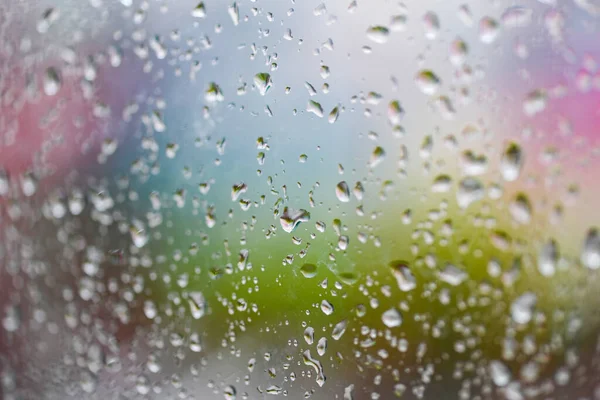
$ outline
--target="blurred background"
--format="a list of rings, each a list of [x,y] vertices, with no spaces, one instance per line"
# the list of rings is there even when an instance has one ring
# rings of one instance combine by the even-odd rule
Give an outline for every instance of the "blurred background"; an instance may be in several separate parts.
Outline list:
[[[101,0],[36,2],[14,0],[0,5],[0,168],[0,390],[2,399],[260,399],[283,395],[293,399],[600,399],[600,296],[600,210],[598,201],[600,76],[599,7],[593,0],[465,1],[306,0],[176,1]]]

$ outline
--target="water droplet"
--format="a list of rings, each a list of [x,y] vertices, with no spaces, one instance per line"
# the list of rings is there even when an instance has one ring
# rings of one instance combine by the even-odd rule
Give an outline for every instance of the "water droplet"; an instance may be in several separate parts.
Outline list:
[[[316,95],[317,93],[316,89],[313,86],[313,85],[306,81],[304,85],[308,92],[311,97]]]
[[[131,225],[130,230],[130,234],[133,242],[136,247],[141,248],[145,246],[149,239],[147,234],[143,227],[140,223],[136,223]]]
[[[391,17],[390,24],[390,30],[393,31],[399,32],[401,31],[405,31],[407,27],[408,17],[405,15],[396,15]]]
[[[382,26],[372,26],[367,29],[367,37],[373,42],[381,44],[386,43],[389,37],[389,28]]]
[[[345,235],[341,235],[338,239],[338,244],[337,246],[339,250],[344,251],[346,250],[349,244],[349,237]]]
[[[500,167],[502,175],[505,181],[515,181],[520,175],[523,163],[524,157],[520,146],[514,142],[509,144],[503,154],[501,161]]]
[[[398,125],[401,121],[403,117],[405,112],[403,108],[401,106],[398,100],[394,100],[389,103],[388,108],[388,118],[389,122],[393,125]]]
[[[317,117],[322,118],[323,116],[323,109],[320,103],[317,102],[312,100],[309,100],[306,108],[307,112],[314,113]]]
[[[500,361],[494,360],[490,362],[489,367],[490,374],[493,381],[497,386],[502,387],[507,386],[511,379],[511,374],[507,366]]]
[[[448,175],[444,174],[440,174],[435,178],[431,187],[432,192],[437,193],[443,193],[447,192],[451,189],[452,183],[452,178]]]
[[[227,400],[236,400],[236,396],[237,392],[234,386],[230,385],[229,385],[225,387],[223,391],[224,397]]]
[[[328,343],[326,338],[325,337],[321,337],[318,342],[317,345],[317,352],[319,356],[323,356],[326,352]]]
[[[525,27],[529,25],[532,21],[533,11],[531,8],[520,6],[512,6],[507,8],[501,16],[501,20],[504,26],[512,28],[521,27]]]
[[[308,222],[310,219],[310,213],[303,209],[295,210],[288,207],[285,207],[282,214],[280,218],[280,223],[282,228],[285,232],[290,233],[302,222]]]
[[[212,103],[216,102],[220,102],[224,100],[224,97],[222,92],[220,88],[215,82],[210,82],[212,83],[209,83],[208,87],[205,93],[205,100]]]
[[[348,185],[346,181],[340,181],[336,186],[336,196],[339,201],[344,202],[349,202],[350,200],[350,190]]]
[[[258,89],[260,94],[263,96],[267,94],[272,85],[271,77],[269,73],[257,73],[254,77],[254,83]]]
[[[204,2],[200,2],[191,12],[191,15],[196,18],[205,18],[206,16],[206,11],[205,7]]]
[[[468,276],[466,272],[451,264],[447,264],[443,271],[438,272],[439,279],[453,286],[458,286],[468,278]]]
[[[303,354],[303,361],[305,365],[312,366],[317,374],[316,383],[321,387],[323,386],[326,380],[321,362],[311,356],[310,350],[306,350]]]
[[[40,19],[37,23],[36,28],[39,33],[42,34],[46,33],[49,29],[60,17],[60,13],[58,9],[54,8],[49,8],[45,10]]]
[[[511,305],[510,310],[513,321],[519,324],[526,324],[530,322],[532,318],[533,314],[533,309],[537,302],[537,297],[533,292],[528,292],[515,299]]]
[[[407,263],[403,261],[393,261],[390,265],[393,274],[396,279],[398,286],[401,291],[406,292],[413,290],[416,286],[416,278],[412,273]]]
[[[528,224],[531,220],[532,208],[530,203],[526,195],[520,192],[515,198],[509,205],[509,211],[513,219],[517,222],[521,224]]]
[[[189,293],[188,298],[188,302],[191,314],[194,319],[200,319],[205,314],[206,306],[206,301],[204,296],[201,292],[195,291]]]
[[[451,44],[450,49],[450,53],[449,58],[452,64],[456,66],[460,66],[465,63],[468,52],[468,47],[465,41],[457,37]]]
[[[44,93],[48,96],[53,96],[57,94],[60,89],[62,84],[61,79],[57,70],[53,67],[49,67],[46,71],[43,81],[43,87]]]
[[[494,42],[499,34],[499,26],[498,22],[494,19],[490,17],[484,17],[480,20],[479,29],[479,37],[482,42],[488,44]]]
[[[550,239],[543,245],[539,253],[538,258],[538,270],[542,275],[547,277],[552,276],[555,274],[556,267],[559,255],[558,246],[555,240]]]
[[[248,189],[246,184],[244,182],[236,184],[232,187],[231,196],[232,201],[236,201],[239,197],[242,194],[247,192],[247,188]]]
[[[342,337],[346,330],[347,326],[347,320],[342,320],[335,325],[332,331],[332,338],[337,341],[338,340]]]
[[[305,340],[308,345],[312,345],[314,341],[314,328],[310,327],[307,327],[305,330],[303,335]]]
[[[425,94],[430,95],[435,94],[438,90],[441,84],[441,82],[437,75],[431,70],[420,70],[415,77],[415,81],[420,90]]]
[[[326,300],[322,300],[320,307],[324,314],[329,315],[331,315],[334,311],[334,307],[330,302]]]
[[[236,2],[233,2],[228,8],[228,13],[235,27],[239,24],[239,10],[238,6]]]
[[[424,27],[425,33],[425,37],[430,40],[432,40],[436,38],[439,32],[440,28],[440,23],[439,18],[435,12],[429,11],[424,15],[423,20]]]
[[[547,104],[547,95],[546,91],[541,89],[537,89],[529,93],[526,97],[523,104],[523,110],[525,114],[529,116],[533,116],[541,112],[546,108]]]
[[[464,209],[474,202],[482,199],[484,195],[484,189],[482,184],[479,180],[472,178],[466,178],[460,181],[458,189],[456,196],[458,204],[460,208]]]
[[[336,122],[339,116],[339,107],[337,106],[333,108],[329,114],[328,118],[328,122],[333,124],[334,123]]]
[[[402,324],[403,320],[401,313],[395,308],[390,308],[382,314],[382,318],[381,316],[383,322],[388,328],[392,328],[400,326]]]
[[[473,151],[467,149],[462,155],[460,159],[460,163],[464,174],[470,176],[483,175],[487,170],[488,160],[485,154],[476,155]]]
[[[592,228],[588,230],[583,246],[580,258],[583,265],[590,269],[595,270],[600,268],[600,235],[597,228]]]
[[[373,168],[380,164],[384,159],[386,154],[383,148],[379,146],[377,146],[373,151],[370,158],[369,163],[369,167]]]

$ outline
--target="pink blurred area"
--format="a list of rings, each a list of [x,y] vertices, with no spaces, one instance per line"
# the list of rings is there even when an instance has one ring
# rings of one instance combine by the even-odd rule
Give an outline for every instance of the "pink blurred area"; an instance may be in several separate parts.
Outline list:
[[[81,79],[75,75],[65,77],[58,92],[51,96],[44,93],[40,79],[24,91],[22,79],[17,78],[8,85],[12,95],[5,97],[13,101],[6,101],[0,105],[0,125],[5,133],[0,144],[0,169],[4,170],[10,182],[11,192],[24,174],[32,173],[39,182],[38,192],[41,192],[61,184],[67,176],[74,173],[80,166],[95,162],[102,121],[94,117],[94,103],[85,97],[81,87]],[[37,88],[31,87],[37,83]]]

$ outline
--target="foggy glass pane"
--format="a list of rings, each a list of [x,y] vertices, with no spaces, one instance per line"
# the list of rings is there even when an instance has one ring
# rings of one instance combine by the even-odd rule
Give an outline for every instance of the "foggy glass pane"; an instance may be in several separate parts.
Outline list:
[[[0,6],[0,399],[338,399],[342,400],[439,399],[553,399],[600,400],[600,185],[600,2],[593,0],[426,0],[401,2],[382,0],[119,0],[45,1],[5,0]]]

